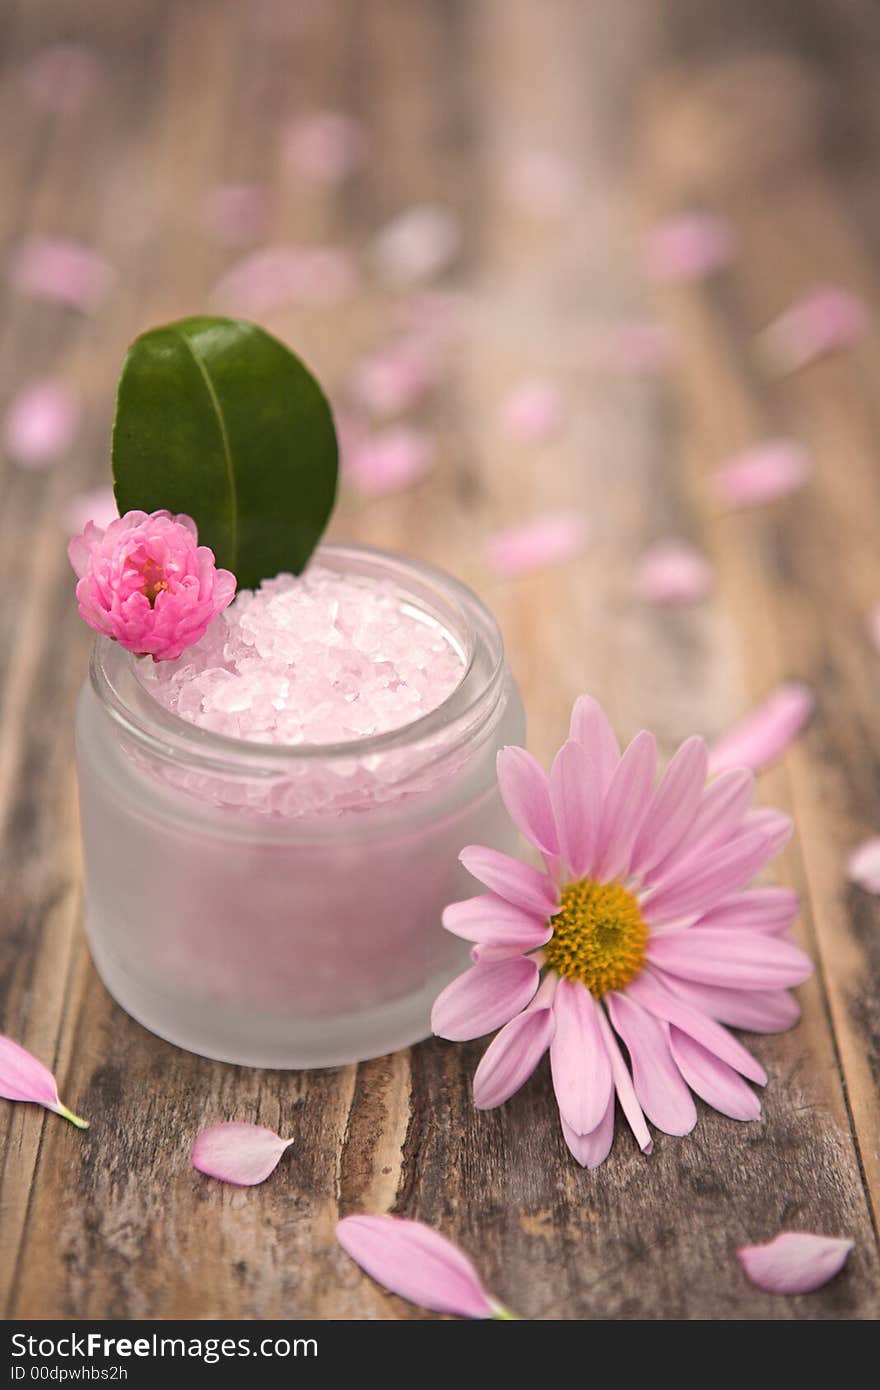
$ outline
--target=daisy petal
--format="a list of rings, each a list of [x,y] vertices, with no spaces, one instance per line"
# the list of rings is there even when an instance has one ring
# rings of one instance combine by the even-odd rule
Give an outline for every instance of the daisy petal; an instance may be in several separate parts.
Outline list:
[[[592,1169],[601,1165],[610,1151],[614,1136],[614,1093],[612,1089],[605,1112],[598,1126],[590,1134],[578,1135],[561,1116],[561,1125],[564,1139],[570,1151],[580,1165]]]
[[[695,852],[677,862],[667,875],[655,882],[643,902],[644,915],[651,924],[672,922],[699,910],[708,911],[715,903],[752,879],[775,853],[772,843],[761,830],[736,838],[709,852]]]
[[[657,604],[687,604],[696,602],[706,597],[713,585],[713,570],[707,558],[693,547],[681,541],[669,540],[657,542],[646,550],[639,561],[635,581],[636,592],[646,602]]]
[[[206,1129],[197,1136],[192,1153],[192,1165],[206,1175],[233,1185],[249,1186],[261,1183],[273,1172],[284,1152],[295,1141],[283,1139],[269,1129],[252,1123],[219,1123]]]
[[[602,790],[600,776],[584,747],[579,743],[569,739],[556,755],[550,772],[550,792],[559,838],[558,849],[573,876],[579,878],[589,871],[592,865],[600,822]]]
[[[846,289],[835,286],[819,286],[805,294],[765,328],[759,338],[759,345],[770,371],[784,375],[802,368],[824,354],[850,346],[864,336],[868,328],[869,316],[865,302]]]
[[[708,756],[705,740],[694,736],[683,743],[671,761],[653,795],[649,809],[635,842],[630,868],[633,873],[644,873],[669,855],[691,827],[701,801],[706,775]]]
[[[583,517],[572,511],[541,514],[521,524],[495,533],[487,539],[485,549],[487,563],[499,576],[512,577],[525,574],[551,565],[562,564],[579,554],[585,542],[587,530]]]
[[[497,769],[500,792],[506,808],[515,825],[530,842],[543,852],[555,854],[559,849],[547,775],[536,759],[523,748],[509,745],[501,749],[497,757]]]
[[[611,1068],[597,1020],[597,1007],[588,988],[578,981],[562,978],[557,987],[553,1002],[556,1027],[550,1050],[551,1069],[555,1095],[563,1118],[576,1134],[590,1134],[601,1122],[613,1092]]]
[[[670,1045],[673,1057],[683,1077],[692,1090],[717,1111],[735,1120],[755,1121],[761,1118],[761,1107],[759,1099],[737,1072],[689,1035],[672,1026],[670,1030]]]
[[[852,1240],[804,1232],[783,1232],[766,1244],[739,1248],[737,1254],[750,1281],[764,1291],[791,1295],[811,1292],[825,1285],[842,1269],[854,1245]]]
[[[10,404],[3,422],[3,442],[6,454],[18,466],[29,469],[45,468],[66,452],[72,443],[79,424],[80,408],[77,396],[62,379],[42,378],[31,382],[21,389]]]
[[[553,915],[558,907],[556,891],[546,875],[502,852],[478,845],[465,847],[459,855],[460,862],[476,878],[491,890],[526,912],[533,912],[543,919]]]
[[[716,1022],[665,989],[647,972],[643,972],[627,986],[628,997],[634,998],[648,1011],[688,1035],[726,1064],[759,1085],[766,1085],[767,1077],[763,1068],[734,1037]]]
[[[417,1305],[437,1312],[478,1319],[490,1319],[496,1310],[472,1263],[456,1246],[422,1223],[384,1215],[357,1215],[342,1219],[336,1226],[337,1239],[344,1250],[369,1276],[397,1295]]]
[[[631,1058],[634,1088],[640,1105],[649,1119],[667,1134],[680,1136],[689,1133],[696,1123],[697,1115],[693,1098],[675,1063],[668,1041],[668,1027],[646,1012],[625,994],[612,991],[606,997],[612,1025],[626,1045]]]
[[[782,887],[764,887],[741,892],[715,905],[696,925],[729,928],[741,927],[755,931],[766,931],[774,934],[784,932],[793,924],[800,906],[799,895],[793,890]]]
[[[786,1031],[798,1021],[801,1011],[796,999],[786,990],[743,990],[701,984],[659,971],[655,968],[655,973],[665,986],[681,998],[717,1021],[730,1026],[758,1033],[777,1033]]]
[[[676,930],[650,936],[647,948],[648,959],[663,969],[701,983],[746,989],[784,989],[803,983],[812,973],[812,963],[803,951],[792,943],[774,936],[745,930],[702,927],[698,929]]]
[[[516,907],[499,896],[489,893],[449,905],[443,912],[442,922],[445,929],[466,940],[480,944],[509,947],[522,953],[537,949],[548,941],[553,929],[546,921]]]
[[[704,852],[717,846],[737,830],[751,802],[754,791],[754,775],[748,768],[737,768],[721,774],[705,787],[692,826],[681,844],[662,866],[664,872],[699,847]]]
[[[477,964],[450,983],[436,999],[432,1011],[431,1025],[434,1034],[452,1041],[462,1041],[482,1036],[499,1028],[521,1011],[531,1000],[538,986],[539,970],[533,960],[520,956],[514,958]]]
[[[733,231],[729,223],[713,214],[695,211],[680,214],[658,223],[650,230],[645,243],[646,270],[655,282],[663,284],[688,283],[706,278],[727,264],[733,256],[735,244]]]
[[[0,1097],[8,1100],[35,1103],[66,1118],[78,1128],[88,1129],[88,1122],[75,1115],[60,1102],[56,1079],[45,1065],[25,1049],[8,1037],[0,1035]]]
[[[529,1078],[552,1042],[556,1026],[553,1010],[548,1006],[539,1008],[534,1000],[532,1005],[504,1026],[489,1045],[478,1066],[473,1080],[473,1099],[477,1109],[491,1109],[503,1103],[518,1090]]]
[[[611,1067],[614,1086],[622,1110],[642,1152],[649,1156],[653,1150],[653,1141],[646,1124],[643,1112],[638,1100],[630,1073],[625,1063],[616,1039],[603,1008],[599,1007],[597,1011],[597,1018]]]
[[[868,892],[876,894],[880,893],[880,837],[872,837],[860,843],[848,858],[846,869],[848,879]]]
[[[733,767],[746,766],[758,771],[778,759],[803,729],[813,713],[814,703],[811,691],[802,683],[789,683],[781,686],[769,696],[761,706],[712,745],[709,765],[711,773],[718,773]]]
[[[809,460],[805,449],[795,441],[786,439],[772,439],[757,445],[736,456],[716,471],[713,481],[716,493],[721,501],[729,508],[751,507],[775,501],[802,486],[809,473]]]
[[[500,422],[506,434],[513,440],[526,443],[535,443],[543,441],[557,432],[565,419],[565,400],[561,389],[557,383],[548,379],[536,378],[520,382],[503,400],[500,411]]]
[[[629,867],[633,846],[647,812],[656,763],[656,743],[654,735],[642,730],[631,742],[621,758],[608,786],[602,809],[602,825],[595,874],[603,882],[624,874]]]
[[[577,699],[573,708],[570,725],[570,738],[582,746],[600,775],[603,794],[607,788],[621,757],[618,742],[608,719],[599,703],[589,695],[582,695]]]

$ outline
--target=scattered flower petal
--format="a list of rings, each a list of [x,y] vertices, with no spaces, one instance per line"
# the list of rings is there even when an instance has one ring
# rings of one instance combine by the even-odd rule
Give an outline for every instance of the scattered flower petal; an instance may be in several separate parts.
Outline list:
[[[402,490],[420,481],[430,470],[434,463],[435,453],[433,440],[423,431],[413,427],[400,425],[355,440],[343,452],[345,475],[355,488],[364,494],[379,496]]]
[[[251,183],[223,185],[213,188],[206,195],[203,208],[203,224],[208,234],[222,244],[233,246],[257,240],[264,235],[268,219],[268,202],[265,190],[261,186]]]
[[[74,439],[80,420],[80,408],[77,396],[67,383],[58,378],[45,378],[30,382],[18,392],[8,408],[3,425],[4,449],[9,458],[21,468],[40,469],[48,466],[65,453]]]
[[[500,420],[502,428],[511,439],[526,443],[535,443],[543,441],[559,431],[565,419],[565,401],[563,393],[557,383],[548,379],[536,378],[521,382],[504,398],[500,411]]]
[[[105,486],[74,495],[68,503],[63,514],[63,526],[70,536],[76,535],[83,531],[91,521],[100,529],[105,529],[119,516],[112,487]]]
[[[258,317],[290,305],[333,305],[347,299],[355,290],[358,280],[357,267],[349,252],[343,248],[331,246],[313,246],[277,245],[252,252],[229,267],[212,292],[212,299],[220,308],[233,312]]]
[[[730,262],[734,253],[735,239],[730,223],[710,213],[691,212],[660,222],[649,231],[645,245],[645,257],[647,273],[656,283],[684,283],[705,279]]]
[[[697,602],[706,597],[712,588],[714,577],[712,566],[701,552],[684,542],[669,540],[657,542],[644,553],[638,564],[635,583],[637,593],[644,601],[655,604],[687,604]]]
[[[505,184],[509,197],[524,212],[535,218],[548,220],[561,217],[570,212],[577,201],[581,181],[576,167],[563,156],[552,150],[536,148],[519,151],[510,161],[505,172]]]
[[[772,439],[743,452],[715,471],[713,485],[720,500],[729,508],[744,508],[768,503],[787,495],[803,485],[810,471],[810,463],[806,450],[795,441],[787,439]]]
[[[584,518],[573,512],[560,512],[539,516],[529,521],[496,533],[487,539],[485,550],[487,563],[498,575],[509,577],[521,575],[550,565],[561,564],[580,553],[586,540],[587,528]]]
[[[194,1167],[208,1176],[233,1185],[250,1186],[261,1183],[271,1175],[286,1150],[295,1141],[282,1139],[270,1129],[250,1123],[228,1122],[208,1127],[197,1136],[192,1152],[191,1160]]]
[[[853,850],[847,861],[847,878],[871,894],[880,894],[880,837],[873,837],[864,841]]]
[[[352,393],[358,403],[374,417],[397,415],[418,405],[440,378],[436,356],[428,352],[413,339],[406,339],[389,346],[362,359],[355,367],[351,382]]]
[[[0,1097],[14,1101],[29,1102],[41,1105],[68,1120],[78,1128],[85,1129],[89,1127],[87,1121],[75,1115],[62,1104],[59,1098],[57,1083],[51,1072],[29,1052],[11,1039],[0,1034]]]
[[[767,1292],[791,1295],[807,1293],[824,1286],[842,1269],[854,1245],[852,1240],[804,1232],[783,1232],[767,1244],[743,1247],[738,1250],[737,1254],[750,1281]]]
[[[631,320],[611,325],[604,331],[599,349],[599,357],[608,368],[624,373],[651,375],[664,371],[674,362],[677,354],[677,345],[673,330],[665,323],[649,320]]]
[[[768,366],[775,373],[785,375],[806,366],[825,354],[852,346],[865,336],[869,325],[869,314],[865,302],[848,290],[832,286],[823,286],[813,289],[793,304],[766,328],[759,337],[759,347]]]
[[[470,1259],[447,1239],[420,1222],[386,1215],[357,1215],[342,1219],[336,1226],[337,1239],[344,1250],[369,1276],[392,1292],[419,1306],[436,1312],[477,1319],[495,1318],[506,1313],[486,1291]]]
[[[329,111],[317,111],[298,118],[288,127],[283,137],[284,158],[287,164],[302,176],[327,185],[340,183],[354,172],[362,162],[366,154],[367,142],[363,128],[355,119],[341,112]]]
[[[759,772],[778,759],[809,722],[814,710],[813,694],[807,686],[794,682],[781,685],[753,712],[716,741],[710,748],[709,769],[712,775],[743,766]]]
[[[451,208],[438,204],[423,204],[411,207],[398,215],[376,237],[373,247],[373,256],[379,275],[392,286],[405,288],[435,277],[447,269],[459,252],[462,236],[459,218]]]
[[[8,272],[11,285],[19,292],[36,298],[59,302],[87,313],[95,312],[107,297],[115,279],[115,271],[100,254],[80,242],[50,236],[32,235],[19,244],[11,259]]]
[[[23,68],[23,80],[29,97],[36,106],[60,115],[72,115],[82,108],[94,89],[99,71],[99,64],[93,52],[80,42],[59,42],[40,49],[27,60]]]

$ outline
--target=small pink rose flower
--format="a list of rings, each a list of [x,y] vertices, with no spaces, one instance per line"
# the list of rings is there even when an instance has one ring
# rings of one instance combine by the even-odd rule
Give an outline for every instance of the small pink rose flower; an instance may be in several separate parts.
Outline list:
[[[106,530],[91,522],[68,544],[68,555],[79,580],[76,591],[80,615],[94,630],[107,635],[138,655],[152,655],[155,660],[173,660],[202,637],[213,618],[233,601],[236,585],[234,574],[216,567],[212,550],[198,545],[195,521],[184,515],[173,516],[167,511],[130,511],[107,526]]]

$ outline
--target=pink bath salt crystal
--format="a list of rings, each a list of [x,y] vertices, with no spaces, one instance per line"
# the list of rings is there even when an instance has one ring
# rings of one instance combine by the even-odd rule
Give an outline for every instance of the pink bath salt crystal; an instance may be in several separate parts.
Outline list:
[[[401,425],[367,435],[356,441],[345,455],[345,474],[355,488],[365,494],[381,495],[404,489],[421,480],[433,465],[435,456],[434,442],[424,431],[408,426]]]
[[[880,894],[880,837],[871,837],[858,845],[849,856],[846,868],[847,878],[871,894]]]
[[[792,305],[766,328],[759,337],[759,346],[766,361],[773,371],[784,374],[798,370],[825,354],[852,346],[865,336],[870,322],[868,309],[864,301],[848,290],[833,286],[821,286],[812,290]]]
[[[347,250],[330,246],[305,247],[292,245],[278,245],[253,252],[233,264],[225,273],[214,289],[212,298],[221,308],[255,317],[294,304],[330,305],[347,298],[357,285],[357,269]]]
[[[569,212],[576,202],[581,184],[581,179],[575,166],[557,151],[537,148],[520,151],[511,158],[505,173],[505,182],[509,196],[522,210],[537,218],[557,218]]]
[[[77,494],[70,499],[65,508],[62,519],[65,530],[72,536],[82,532],[90,522],[102,530],[106,528],[119,516],[112,487],[104,486]]]
[[[373,259],[380,276],[393,287],[405,288],[430,279],[444,272],[457,256],[461,245],[462,235],[459,217],[453,209],[440,204],[420,204],[403,211],[382,229],[373,242]]]
[[[647,274],[657,283],[684,283],[706,278],[729,263],[734,253],[735,241],[732,229],[726,221],[709,213],[693,212],[683,214],[658,223],[648,233],[645,243],[645,258]]]
[[[26,90],[32,102],[45,110],[62,115],[71,115],[80,110],[94,89],[99,70],[99,63],[94,53],[83,44],[75,42],[60,42],[38,50],[24,65],[23,76]]]
[[[36,298],[59,302],[87,313],[96,311],[107,297],[115,278],[115,271],[100,254],[80,242],[63,238],[38,235],[31,235],[21,242],[11,258],[8,274],[11,285],[19,292]]]
[[[584,518],[573,512],[559,512],[536,517],[522,524],[499,532],[488,538],[485,548],[487,563],[497,574],[508,577],[519,575],[555,564],[561,564],[578,554],[585,543],[587,528]]]
[[[810,469],[809,456],[803,446],[791,439],[780,438],[762,442],[734,457],[714,473],[713,484],[717,495],[724,504],[731,508],[744,508],[772,502],[798,489],[807,479]]]
[[[403,340],[377,351],[362,359],[352,372],[351,387],[353,397],[374,417],[397,415],[416,406],[437,382],[439,373],[436,355],[427,351],[413,340]]]
[[[672,329],[664,323],[649,319],[641,320],[635,319],[610,325],[604,332],[599,354],[606,366],[623,373],[652,375],[663,371],[674,362],[677,352],[677,345]]]
[[[161,704],[201,728],[256,742],[291,745],[348,742],[403,727],[439,706],[459,684],[464,672],[462,655],[448,633],[428,615],[418,615],[390,583],[338,572],[314,561],[301,576],[281,575],[266,581],[255,591],[245,591],[178,662],[138,663],[138,677]]]
[[[264,234],[268,219],[268,199],[265,191],[260,185],[252,183],[222,185],[209,190],[205,198],[202,213],[205,230],[220,243],[233,246],[259,239]]]
[[[67,383],[58,378],[45,378],[31,382],[20,390],[11,403],[4,419],[3,432],[4,448],[8,457],[21,468],[38,469],[48,466],[65,453],[74,439],[80,420],[80,401]]]
[[[685,604],[700,601],[711,591],[714,576],[712,567],[704,555],[692,546],[682,541],[669,540],[657,542],[645,552],[638,563],[635,582],[637,594],[647,602],[658,604]]]
[[[290,124],[283,136],[284,157],[289,166],[302,176],[321,183],[334,184],[341,182],[355,171],[364,160],[367,144],[365,133],[359,122],[345,113],[333,111],[317,111],[298,118]]]
[[[500,421],[503,429],[511,439],[526,443],[535,443],[543,441],[559,431],[565,419],[565,399],[562,389],[555,381],[544,378],[534,378],[522,382],[512,389],[503,401],[500,410]]]

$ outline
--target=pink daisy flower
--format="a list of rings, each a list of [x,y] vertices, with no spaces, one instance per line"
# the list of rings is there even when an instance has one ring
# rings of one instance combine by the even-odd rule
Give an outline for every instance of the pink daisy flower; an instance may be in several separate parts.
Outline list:
[[[692,737],[682,745],[655,787],[655,737],[642,730],[622,754],[606,716],[594,699],[584,696],[575,703],[569,736],[548,775],[524,749],[509,746],[499,754],[499,782],[506,807],[517,826],[544,858],[542,871],[489,848],[469,846],[460,861],[490,891],[445,909],[445,929],[472,942],[474,965],[445,989],[435,1002],[431,1023],[437,1035],[457,1042],[500,1030],[483,1056],[474,1079],[474,1103],[485,1110],[502,1104],[523,1085],[547,1050],[565,1141],[582,1166],[599,1166],[613,1141],[615,1095],[643,1153],[653,1149],[647,1121],[671,1136],[689,1133],[697,1119],[693,1092],[718,1111],[740,1121],[760,1118],[759,1100],[747,1082],[765,1085],[765,1071],[723,1025],[760,1032],[784,1031],[798,1019],[799,1008],[787,990],[809,977],[812,962],[786,935],[799,907],[797,895],[786,888],[745,886],[785,845],[792,829],[788,817],[771,809],[750,809],[754,778],[748,769],[729,770],[707,783],[708,755],[704,740]]]

